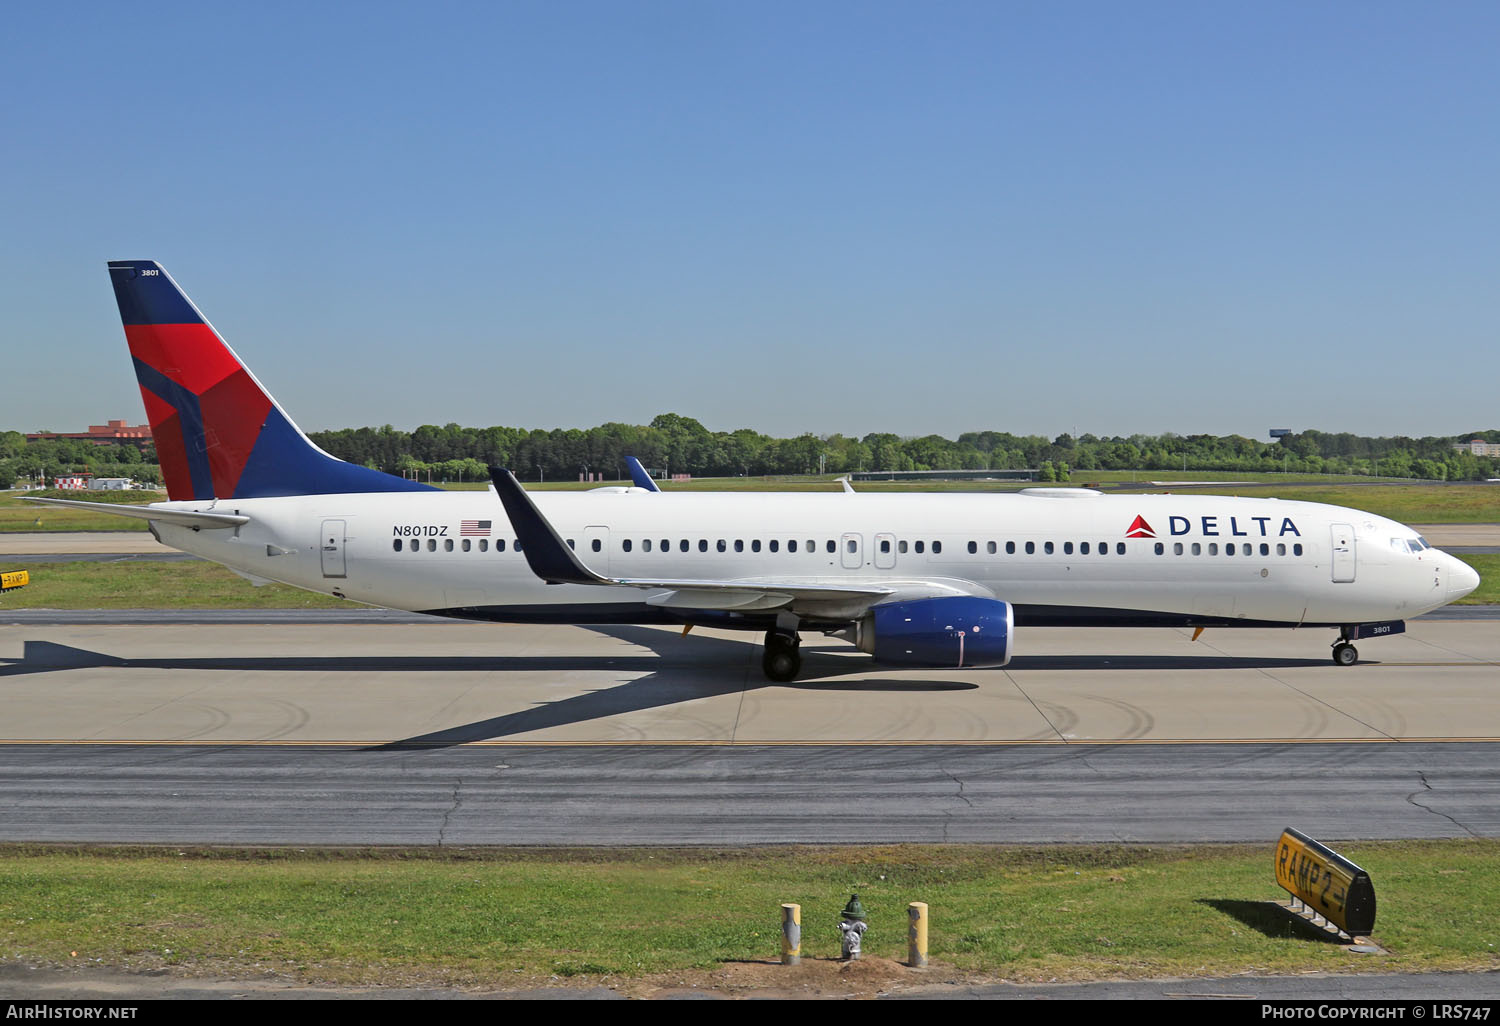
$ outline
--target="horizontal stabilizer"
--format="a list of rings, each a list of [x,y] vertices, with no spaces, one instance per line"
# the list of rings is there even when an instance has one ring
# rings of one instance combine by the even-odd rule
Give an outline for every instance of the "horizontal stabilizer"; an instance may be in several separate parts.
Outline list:
[[[65,508],[71,508],[203,529],[229,529],[248,523],[251,518],[241,515],[203,512],[187,510],[169,509],[153,506],[142,506],[23,496],[23,501]]]

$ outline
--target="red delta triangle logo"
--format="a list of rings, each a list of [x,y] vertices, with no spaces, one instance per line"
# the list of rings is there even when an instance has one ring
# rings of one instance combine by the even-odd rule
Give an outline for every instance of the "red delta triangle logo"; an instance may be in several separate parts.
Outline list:
[[[1153,528],[1146,522],[1142,516],[1137,515],[1124,536],[1132,538],[1155,538],[1156,535]]]

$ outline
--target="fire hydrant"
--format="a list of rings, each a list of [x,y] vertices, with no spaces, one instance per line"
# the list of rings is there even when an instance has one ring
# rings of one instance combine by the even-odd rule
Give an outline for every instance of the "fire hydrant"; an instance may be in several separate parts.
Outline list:
[[[841,935],[841,957],[845,960],[860,960],[862,936],[868,928],[864,910],[857,895],[853,893],[849,902],[842,911],[838,928]]]

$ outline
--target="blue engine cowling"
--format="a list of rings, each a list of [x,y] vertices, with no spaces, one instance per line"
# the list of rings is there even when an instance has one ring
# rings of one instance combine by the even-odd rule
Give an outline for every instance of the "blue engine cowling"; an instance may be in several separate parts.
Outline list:
[[[932,667],[999,667],[1009,663],[1014,614],[1010,603],[992,599],[956,596],[884,604],[873,607],[859,620],[856,641],[858,647],[883,662]]]

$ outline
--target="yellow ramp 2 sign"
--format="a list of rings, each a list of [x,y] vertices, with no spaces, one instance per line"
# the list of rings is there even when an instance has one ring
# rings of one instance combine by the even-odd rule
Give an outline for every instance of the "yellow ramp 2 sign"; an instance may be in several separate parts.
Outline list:
[[[1278,884],[1352,937],[1367,935],[1374,930],[1376,902],[1372,880],[1362,868],[1310,837],[1289,827],[1279,838],[1275,859],[1275,876]]]
[[[21,571],[0,572],[0,591],[5,591],[26,586],[29,582],[29,571]]]

